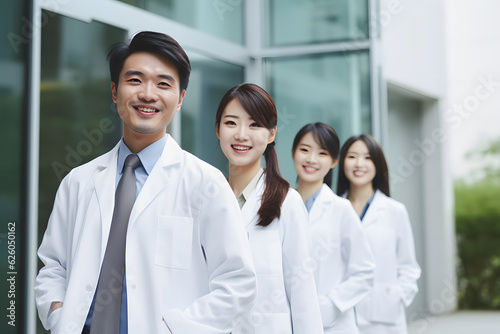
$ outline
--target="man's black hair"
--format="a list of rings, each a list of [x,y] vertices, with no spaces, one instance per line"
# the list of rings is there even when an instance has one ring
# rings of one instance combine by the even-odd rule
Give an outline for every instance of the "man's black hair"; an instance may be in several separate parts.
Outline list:
[[[127,58],[134,53],[141,52],[146,52],[158,55],[170,61],[176,68],[178,72],[180,83],[180,92],[187,89],[191,68],[190,62],[188,56],[178,42],[169,35],[161,33],[149,31],[138,32],[128,43],[119,43],[114,45],[108,50],[107,57],[109,61],[111,80],[118,87],[119,76],[122,69]]]

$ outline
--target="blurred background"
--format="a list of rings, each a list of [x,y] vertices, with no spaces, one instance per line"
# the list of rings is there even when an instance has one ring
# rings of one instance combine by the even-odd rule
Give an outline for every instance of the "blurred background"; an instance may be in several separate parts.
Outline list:
[[[444,321],[485,324],[481,334],[500,329],[500,275],[500,110],[500,23],[497,18],[500,2],[491,0],[52,0],[8,0],[0,2],[0,108],[3,118],[0,127],[1,158],[0,217],[0,291],[0,333],[43,333],[34,304],[33,283],[40,266],[35,254],[46,227],[56,190],[62,178],[73,168],[111,149],[121,137],[122,126],[111,98],[105,50],[112,44],[125,41],[142,29],[170,33],[186,50],[192,62],[192,75],[182,109],[167,130],[187,150],[227,173],[227,162],[215,137],[214,118],[218,102],[229,88],[243,82],[253,82],[267,89],[276,101],[279,117],[277,143],[281,170],[285,178],[294,186],[296,177],[290,153],[293,137],[304,124],[321,120],[335,127],[343,143],[352,134],[369,133],[382,143],[389,165],[392,196],[407,206],[412,223],[418,261],[424,271],[418,283],[420,291],[407,313],[411,333],[462,333],[439,327]]]

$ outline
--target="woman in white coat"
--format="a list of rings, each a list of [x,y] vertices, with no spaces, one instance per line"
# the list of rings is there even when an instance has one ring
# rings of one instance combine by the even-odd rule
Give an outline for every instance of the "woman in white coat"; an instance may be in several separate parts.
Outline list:
[[[229,161],[229,174],[228,181],[240,205],[252,252],[257,278],[257,299],[254,307],[233,330],[232,333],[279,334],[310,334],[323,333],[318,302],[315,291],[314,277],[308,267],[310,259],[306,237],[307,219],[306,210],[299,195],[280,175],[274,144],[277,127],[277,112],[273,99],[265,90],[255,84],[242,84],[231,89],[225,94],[219,105],[216,116],[216,131],[223,152]],[[265,158],[266,166],[263,170],[259,163],[263,154]]]
[[[358,334],[354,310],[354,306],[367,296],[372,286],[374,270],[374,263],[368,242],[365,236],[359,220],[349,201],[336,195],[330,188],[333,168],[337,165],[339,152],[339,140],[336,132],[332,127],[324,123],[311,123],[303,127],[297,134],[293,142],[292,153],[294,163],[298,176],[298,183],[297,190],[304,201],[309,214],[309,238],[311,252],[315,262],[314,273],[324,329],[325,333]]]
[[[373,137],[364,134],[349,138],[343,146],[340,155],[338,187],[337,193],[347,197],[362,220],[362,225],[368,238],[376,263],[374,286],[369,296],[356,307],[357,316],[360,333],[375,334],[407,334],[407,328],[405,314],[405,306],[410,305],[418,290],[416,281],[420,276],[421,271],[415,256],[414,242],[410,223],[407,211],[404,205],[389,197],[388,169],[382,149]]]

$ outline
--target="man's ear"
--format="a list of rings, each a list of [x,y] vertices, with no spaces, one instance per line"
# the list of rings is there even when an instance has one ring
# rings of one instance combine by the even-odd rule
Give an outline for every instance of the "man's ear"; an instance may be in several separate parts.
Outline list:
[[[182,105],[184,97],[185,97],[186,90],[185,91],[184,89],[180,95],[178,104],[176,110],[176,112],[179,111]]]
[[[116,97],[117,95],[115,82],[112,81],[111,84],[112,96],[113,102],[117,103],[117,99]]]

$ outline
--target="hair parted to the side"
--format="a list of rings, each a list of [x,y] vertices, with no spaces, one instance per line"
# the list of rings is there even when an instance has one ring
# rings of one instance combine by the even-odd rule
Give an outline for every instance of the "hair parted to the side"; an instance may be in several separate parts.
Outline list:
[[[337,160],[339,156],[340,143],[339,138],[335,130],[329,125],[325,123],[319,122],[314,123],[310,123],[301,128],[296,135],[293,142],[292,149],[292,156],[294,156],[296,150],[300,142],[304,136],[308,133],[312,133],[314,139],[319,146],[324,150],[328,151],[333,160]],[[325,175],[323,181],[324,183],[331,187],[332,181],[332,169]]]
[[[274,130],[274,128],[277,124],[277,110],[274,102],[271,96],[262,88],[256,84],[245,83],[231,88],[222,98],[217,109],[215,126],[219,129],[221,121],[222,115],[226,107],[232,100],[237,99],[243,108],[256,123],[270,130]],[[273,141],[272,143],[267,145],[264,155],[266,162],[266,166],[264,170],[265,180],[265,189],[262,198],[261,205],[258,212],[259,216],[258,226],[268,226],[275,218],[279,218],[281,213],[281,206],[289,190],[289,184],[281,175],[278,164],[278,160]]]
[[[372,181],[373,189],[382,191],[386,196],[390,197],[389,180],[389,172],[385,157],[382,149],[378,142],[371,136],[367,134],[363,134],[351,137],[343,144],[340,154],[337,190],[337,194],[341,196],[350,190],[350,182],[345,175],[344,168],[344,164],[347,153],[353,143],[359,140],[363,141],[366,145],[369,151],[371,158],[376,169],[376,175]]]
[[[109,62],[111,81],[118,85],[119,77],[127,58],[131,55],[138,52],[145,52],[155,54],[164,58],[173,64],[176,68],[178,72],[180,83],[180,93],[187,89],[191,68],[190,62],[188,57],[184,50],[177,41],[167,34],[149,31],[143,31],[134,35],[128,43],[119,43],[110,47],[107,53],[107,59]]]

